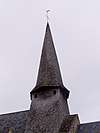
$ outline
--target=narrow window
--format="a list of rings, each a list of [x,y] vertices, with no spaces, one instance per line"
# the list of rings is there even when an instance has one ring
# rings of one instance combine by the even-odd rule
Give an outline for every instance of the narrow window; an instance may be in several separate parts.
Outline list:
[[[37,94],[35,92],[34,97],[35,98],[37,98]]]
[[[56,94],[56,90],[53,90],[53,94]]]

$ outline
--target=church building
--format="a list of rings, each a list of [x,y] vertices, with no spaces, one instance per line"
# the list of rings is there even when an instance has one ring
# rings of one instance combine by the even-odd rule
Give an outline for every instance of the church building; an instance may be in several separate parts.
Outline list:
[[[54,45],[50,28],[49,23],[47,22],[45,34],[42,51],[39,69],[38,74],[37,81],[35,86],[30,93],[31,102],[30,109],[28,110],[17,112],[6,114],[0,115],[0,133],[100,133],[100,122],[95,122],[80,124],[80,120],[79,119],[78,114],[70,114],[69,107],[67,100],[68,100],[70,91],[64,86],[62,79],[58,61]]]

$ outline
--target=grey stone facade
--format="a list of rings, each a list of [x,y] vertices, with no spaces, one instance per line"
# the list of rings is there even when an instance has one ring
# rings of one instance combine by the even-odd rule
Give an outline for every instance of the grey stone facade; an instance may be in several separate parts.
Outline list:
[[[53,89],[51,88],[49,91],[48,89],[41,92],[42,91],[38,92],[37,93],[37,98],[34,98],[34,94],[33,93],[32,101],[31,105],[30,112],[28,119],[28,123],[26,128],[26,132],[24,133],[30,133],[28,132],[35,133],[58,133],[59,130],[62,122],[65,117],[66,116],[68,115],[69,117],[69,111],[66,99],[63,96],[59,88]],[[56,89],[56,94],[53,94],[53,93]],[[33,130],[34,128],[34,132]]]
[[[59,133],[77,133],[77,128],[80,124],[80,122],[78,116],[79,115],[69,115],[71,116],[66,116],[63,121],[60,128]]]

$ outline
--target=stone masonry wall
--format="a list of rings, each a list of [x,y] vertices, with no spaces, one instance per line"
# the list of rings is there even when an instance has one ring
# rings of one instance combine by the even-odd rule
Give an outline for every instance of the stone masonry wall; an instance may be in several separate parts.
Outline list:
[[[74,117],[73,121],[72,121],[70,129],[68,133],[76,133],[78,127],[80,123],[78,116]]]
[[[34,98],[34,94],[33,93],[32,101],[29,114],[29,118],[28,119],[26,128],[25,133],[58,133],[60,127],[63,120],[66,115],[69,115],[69,111],[68,107],[67,102],[64,98],[58,87],[56,90],[56,94],[53,94],[53,89],[51,88],[50,90],[46,90],[42,92],[37,93],[37,98]]]

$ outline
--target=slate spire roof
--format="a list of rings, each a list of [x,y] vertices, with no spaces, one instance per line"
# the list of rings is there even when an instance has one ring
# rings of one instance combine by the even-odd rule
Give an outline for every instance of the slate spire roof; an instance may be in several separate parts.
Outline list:
[[[44,39],[42,51],[40,63],[38,75],[36,86],[32,91],[32,92],[38,89],[39,88],[44,86],[49,87],[55,87],[57,86],[62,87],[64,88],[62,79],[60,70],[57,57],[54,45],[52,36],[50,28],[48,21],[47,23],[46,30]]]
[[[55,50],[53,41],[50,29],[49,23],[47,23],[47,25],[45,35],[43,46],[41,58],[39,70],[37,81],[36,87],[37,86],[62,86],[63,84],[61,75],[58,62]]]

